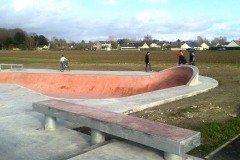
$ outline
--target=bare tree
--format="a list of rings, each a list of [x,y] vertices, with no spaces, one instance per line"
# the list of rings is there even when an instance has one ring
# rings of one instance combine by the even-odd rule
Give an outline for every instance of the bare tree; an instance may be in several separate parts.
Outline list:
[[[197,42],[198,44],[202,44],[204,41],[202,37],[201,36],[197,36]]]
[[[64,49],[68,48],[68,44],[67,44],[66,40],[63,39],[59,39],[55,37],[53,37],[50,43],[51,45],[51,49],[62,50],[66,50]]]
[[[146,35],[145,37],[144,35],[144,40],[143,41],[147,43],[149,46],[152,42],[152,36],[150,35]]]
[[[177,48],[181,48],[181,40],[179,39],[177,40],[176,41],[176,46]]]
[[[109,36],[107,40],[108,41],[114,42],[112,41],[116,42],[116,38],[113,36]]]
[[[214,45],[218,45],[216,44],[223,45],[224,45],[227,40],[227,38],[225,37],[217,37],[215,38],[210,42]]]
[[[33,37],[29,36],[27,36],[24,43],[25,49],[31,50],[35,48],[36,48],[35,45],[35,41]]]

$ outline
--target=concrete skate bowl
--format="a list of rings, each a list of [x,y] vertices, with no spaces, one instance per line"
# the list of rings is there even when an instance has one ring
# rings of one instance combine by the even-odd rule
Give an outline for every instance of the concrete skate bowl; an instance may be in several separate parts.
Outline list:
[[[188,86],[196,84],[198,81],[198,69],[195,67],[185,65],[187,66],[180,66],[167,69],[160,72],[156,72],[150,75],[143,76],[107,75],[74,74],[52,73],[36,73],[14,72],[0,72],[0,83],[11,84],[16,84],[35,91],[43,94],[49,96],[58,98],[81,99],[92,99],[115,98],[131,96],[144,93],[158,90],[168,88],[184,85],[188,85]]]

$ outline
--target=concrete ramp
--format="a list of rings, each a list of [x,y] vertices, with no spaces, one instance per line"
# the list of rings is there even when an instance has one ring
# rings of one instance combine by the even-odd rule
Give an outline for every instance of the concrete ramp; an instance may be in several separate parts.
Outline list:
[[[30,89],[48,96],[60,98],[82,99],[87,98],[89,99],[96,98],[100,99],[105,98],[110,98],[125,97],[144,93],[178,86],[185,85],[192,85],[198,82],[198,70],[196,67],[185,65],[187,66],[183,66],[175,67],[158,72],[148,76],[124,75],[126,76],[108,75],[95,75],[87,74],[89,75],[73,74],[62,74],[61,72],[52,74],[50,73],[36,73],[14,72],[8,72],[0,73],[0,83],[17,84]]]

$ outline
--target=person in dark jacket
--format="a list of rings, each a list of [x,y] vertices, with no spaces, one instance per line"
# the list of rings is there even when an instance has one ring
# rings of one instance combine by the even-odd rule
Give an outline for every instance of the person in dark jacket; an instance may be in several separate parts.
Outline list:
[[[189,54],[189,64],[190,66],[193,60],[193,51],[191,49],[187,49],[187,50]]]
[[[189,63],[191,65],[195,66],[196,64],[196,56],[194,51],[192,51],[191,56]]]
[[[182,50],[181,49],[178,53],[178,65],[184,64],[183,65],[187,63],[187,62],[183,54]]]
[[[151,67],[149,55],[150,55],[150,52],[148,51],[145,56],[145,60],[146,66],[145,68],[147,73],[149,67],[150,71],[153,71]]]

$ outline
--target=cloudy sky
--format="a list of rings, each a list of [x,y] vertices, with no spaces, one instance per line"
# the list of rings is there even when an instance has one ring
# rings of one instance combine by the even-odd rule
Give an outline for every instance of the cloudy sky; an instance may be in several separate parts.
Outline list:
[[[198,36],[211,40],[216,37],[226,37],[228,41],[240,38],[240,25],[239,14],[240,0],[0,0],[0,28],[12,29],[15,28],[20,28],[29,33],[35,33],[39,35],[43,35],[50,40],[53,37],[62,38],[69,41],[107,40],[111,37],[118,39],[122,38],[135,39],[140,40],[147,35],[151,35],[153,39],[173,41],[179,40],[196,40]]]

